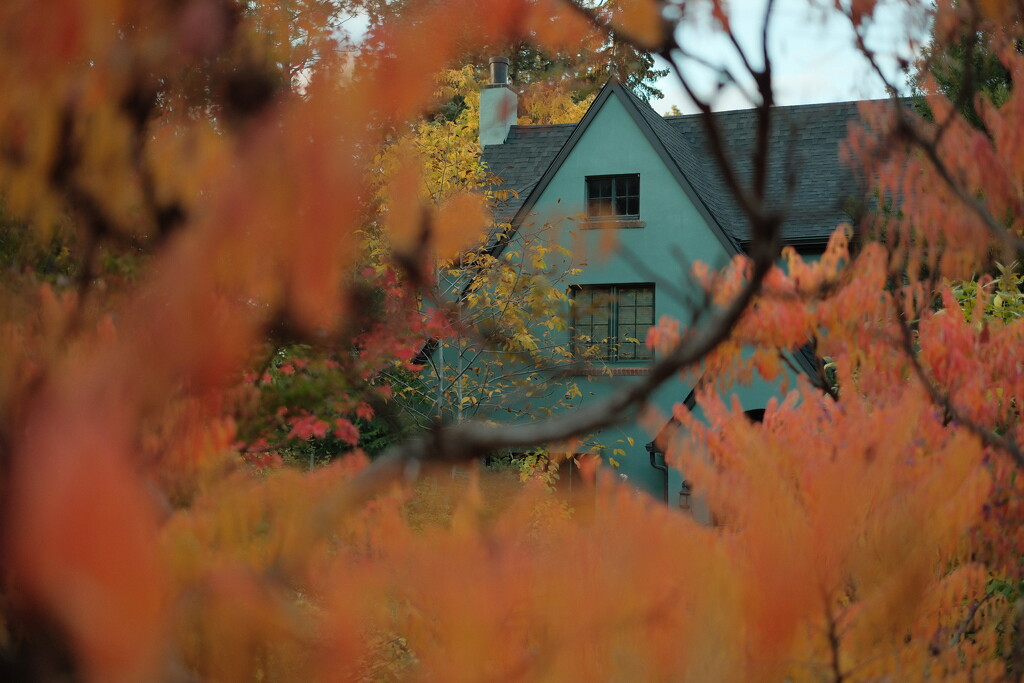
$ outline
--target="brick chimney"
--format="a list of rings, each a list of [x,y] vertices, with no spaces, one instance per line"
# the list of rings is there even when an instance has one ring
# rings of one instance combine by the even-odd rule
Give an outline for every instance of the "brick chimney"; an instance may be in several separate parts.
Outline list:
[[[489,61],[491,81],[481,92],[480,103],[480,145],[501,144],[505,142],[511,126],[517,123],[517,96],[508,83],[509,58],[503,57],[492,57]]]

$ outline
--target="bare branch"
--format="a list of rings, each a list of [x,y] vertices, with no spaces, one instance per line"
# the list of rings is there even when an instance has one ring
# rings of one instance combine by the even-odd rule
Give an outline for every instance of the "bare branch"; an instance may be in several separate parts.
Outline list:
[[[862,30],[848,12],[847,17],[855,27],[856,43],[858,48],[892,96],[897,124],[893,132],[898,137],[914,145],[923,152],[934,168],[943,182],[956,197],[977,216],[992,236],[1002,244],[1007,253],[1018,255],[1024,252],[1024,240],[1012,234],[992,216],[982,201],[958,182],[954,177],[949,167],[941,157],[938,150],[938,144],[946,128],[956,116],[956,109],[952,110],[949,116],[938,129],[938,133],[933,139],[929,139],[910,117],[910,113],[899,103],[898,90],[886,77],[873,51],[867,47]],[[880,152],[894,149],[891,144],[879,143]]]
[[[846,680],[846,674],[841,667],[841,658],[840,653],[841,637],[839,633],[836,617],[833,615],[830,603],[826,598],[826,637],[828,642],[830,657],[830,667],[832,676],[831,680],[835,683],[841,683]]]
[[[374,495],[394,480],[415,478],[425,463],[454,463],[473,459],[499,450],[527,448],[542,443],[555,443],[590,433],[621,421],[643,406],[660,386],[683,369],[697,363],[728,337],[749,306],[778,257],[781,247],[781,215],[765,210],[771,107],[774,100],[771,79],[771,67],[766,50],[764,68],[758,72],[747,62],[734,36],[730,36],[757,84],[759,93],[757,146],[754,153],[756,180],[751,192],[744,188],[726,153],[723,137],[712,116],[710,105],[700,99],[682,74],[677,57],[682,51],[672,32],[667,31],[660,53],[674,66],[677,77],[703,114],[713,156],[751,225],[752,241],[748,250],[753,266],[751,275],[736,297],[708,320],[706,325],[692,328],[676,346],[650,367],[648,373],[631,386],[577,411],[543,422],[513,425],[500,425],[471,422],[436,426],[429,434],[391,448],[364,470],[323,512],[329,516],[340,505],[356,504]],[[577,0],[565,1],[601,31],[610,31],[609,21]],[[616,29],[616,38],[641,49],[649,47],[635,37]],[[774,2],[768,2],[761,36],[766,36]]]
[[[523,448],[542,443],[558,442],[603,428],[623,420],[634,410],[643,405],[662,384],[684,368],[694,364],[727,338],[758,290],[774,262],[774,250],[771,245],[758,245],[754,255],[754,269],[750,279],[738,295],[710,325],[684,339],[662,359],[654,364],[643,379],[629,388],[571,414],[542,423],[517,425],[492,425],[469,422],[448,426],[439,426],[425,436],[391,448],[358,476],[351,488],[347,502],[357,502],[371,497],[396,478],[415,477],[424,462],[450,463],[466,461],[498,450]]]
[[[995,593],[988,593],[980,599],[974,600],[967,614],[949,640],[947,647],[951,648],[956,646],[966,634],[979,609],[995,596]]]

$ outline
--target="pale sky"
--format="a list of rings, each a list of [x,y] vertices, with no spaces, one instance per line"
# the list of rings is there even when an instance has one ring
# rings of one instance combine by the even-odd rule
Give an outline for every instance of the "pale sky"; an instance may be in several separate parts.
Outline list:
[[[850,22],[834,10],[835,0],[776,0],[769,35],[770,56],[773,63],[776,102],[783,105],[884,98],[887,94],[882,83],[856,48]],[[878,54],[890,80],[905,89],[905,80],[896,66],[898,56],[912,62],[929,30],[928,15],[908,10],[907,5],[924,5],[927,0],[879,0],[880,12],[868,26],[867,43]],[[716,63],[725,63],[735,74],[743,70],[734,50],[723,36],[709,27],[709,18],[698,14],[695,22],[691,16],[681,24],[679,40],[688,50]],[[725,0],[730,9],[730,19],[739,41],[760,67],[761,26],[767,0]],[[666,114],[674,103],[684,114],[697,111],[674,76],[670,75],[658,83],[666,98],[651,103],[656,111]],[[714,104],[717,111],[755,106],[734,87],[728,87],[719,93]],[[695,67],[686,69],[698,89],[706,95],[714,91],[716,76],[706,69]],[[345,28],[358,41],[367,26],[364,17],[355,16]],[[851,0],[837,0],[847,7]],[[658,69],[667,66],[658,59]],[[704,7],[709,3],[690,3]]]
[[[773,64],[777,104],[798,104],[880,98],[887,96],[882,82],[856,48],[849,21],[832,10],[833,0],[776,0],[769,32],[769,54]],[[905,0],[881,0],[882,10],[868,27],[867,44],[878,54],[889,79],[900,86],[905,86],[905,79],[898,71],[897,56],[912,61],[920,44],[928,36],[928,17],[922,12],[908,11]],[[725,38],[710,31],[704,21],[684,23],[679,35],[680,45],[718,64],[725,62],[734,73],[742,70],[734,49]],[[731,0],[731,21],[740,43],[760,67],[760,33],[766,0]],[[685,113],[697,111],[673,75],[658,83],[667,97],[651,103],[658,112],[666,113],[674,103]],[[734,87],[728,87],[717,95],[714,106],[718,110],[748,108],[754,105]],[[687,71],[706,96],[713,92],[717,77],[706,69],[692,66]]]

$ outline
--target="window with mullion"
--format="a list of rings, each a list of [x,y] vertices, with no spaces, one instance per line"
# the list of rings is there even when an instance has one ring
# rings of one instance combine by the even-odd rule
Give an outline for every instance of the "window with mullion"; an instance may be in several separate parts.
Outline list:
[[[639,219],[639,173],[607,176],[592,176],[586,178],[586,199],[588,219],[594,220]]]
[[[575,288],[573,296],[571,339],[572,352],[577,357],[614,363],[642,361],[652,359],[652,353],[645,343],[647,332],[654,323],[654,286],[650,284],[630,284],[626,285],[588,286]]]

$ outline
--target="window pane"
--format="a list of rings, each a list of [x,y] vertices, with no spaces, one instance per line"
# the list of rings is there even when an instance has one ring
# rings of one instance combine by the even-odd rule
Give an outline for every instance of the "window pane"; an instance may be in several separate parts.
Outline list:
[[[636,216],[639,215],[639,197],[627,197],[622,204],[622,215]]]
[[[593,177],[586,178],[586,195],[587,213],[591,218],[630,217],[639,216],[639,174]]]
[[[617,197],[615,201],[615,213],[620,216],[628,214],[627,207],[627,202],[625,198],[621,197]]]
[[[617,286],[580,288],[574,291],[573,322],[571,333],[572,347],[575,353],[590,360],[633,362],[652,358],[654,354],[645,344],[647,333],[654,321],[654,293],[652,285],[625,285]],[[636,343],[625,340],[636,339]]]
[[[612,307],[610,298],[607,292],[595,292],[594,301],[591,307],[591,313],[594,324],[609,324],[611,319],[611,313]]]
[[[588,216],[593,217],[607,217],[615,215],[611,199],[601,198],[591,198],[588,203]]]
[[[592,198],[611,198],[613,195],[613,178],[610,177],[606,178],[594,178],[588,180],[588,196]]]
[[[573,312],[574,314],[574,319],[577,327],[585,325],[590,325],[593,321],[592,317],[593,309],[589,303],[585,303],[576,307]]]
[[[628,196],[639,196],[639,175],[635,175],[618,176],[617,190],[619,195]]]

